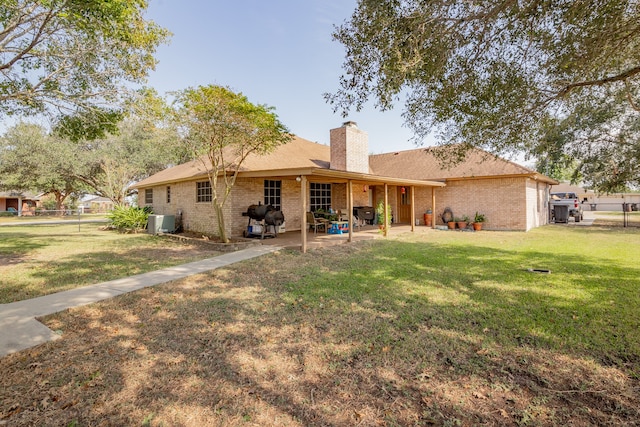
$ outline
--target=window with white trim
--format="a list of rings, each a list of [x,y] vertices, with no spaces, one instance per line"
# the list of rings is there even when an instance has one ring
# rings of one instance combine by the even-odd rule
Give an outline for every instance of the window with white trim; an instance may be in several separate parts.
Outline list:
[[[145,204],[153,204],[153,189],[145,189]]]
[[[196,182],[196,189],[197,193],[196,202],[200,203],[207,202],[212,202],[212,193],[211,182],[207,181]]]
[[[331,208],[331,183],[310,183],[310,208],[312,212],[314,212],[321,209],[327,211]]]
[[[277,210],[281,210],[281,180],[264,180],[264,205],[271,205]]]

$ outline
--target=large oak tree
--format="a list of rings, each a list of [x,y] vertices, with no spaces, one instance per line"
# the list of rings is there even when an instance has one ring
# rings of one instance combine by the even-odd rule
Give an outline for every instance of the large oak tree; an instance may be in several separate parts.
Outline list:
[[[371,99],[382,110],[392,108],[399,100],[404,99],[404,118],[419,140],[434,130],[442,142],[479,146],[499,154],[523,150],[533,155],[546,155],[545,147],[577,160],[583,174],[596,168],[613,179],[604,181],[589,176],[594,186],[609,189],[638,182],[638,150],[631,147],[639,138],[640,89],[640,2],[633,0],[548,1],[532,0],[489,1],[359,0],[357,8],[349,20],[335,30],[334,37],[347,48],[340,90],[326,96],[336,109],[346,114],[351,109],[360,109]],[[624,154],[623,159],[618,155],[622,146]]]
[[[122,94],[127,92],[125,83],[141,83],[155,66],[154,50],[168,38],[168,32],[151,21],[145,20],[143,14],[147,7],[147,0],[5,0],[0,3],[0,115],[46,113],[56,116],[83,114],[94,122],[85,121],[86,126],[95,130],[107,125],[111,125],[120,118],[113,106],[118,105]]]

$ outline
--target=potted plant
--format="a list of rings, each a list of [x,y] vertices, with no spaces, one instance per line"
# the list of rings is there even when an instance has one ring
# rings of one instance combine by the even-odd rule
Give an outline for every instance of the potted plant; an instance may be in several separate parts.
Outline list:
[[[480,231],[482,228],[482,223],[485,222],[486,218],[484,214],[481,214],[476,211],[474,218],[473,225],[473,229],[476,231]]]
[[[465,215],[461,218],[454,219],[459,229],[465,229],[467,226],[469,221],[469,217]]]
[[[387,205],[387,214],[385,219],[385,211],[383,202],[379,202],[376,208],[376,213],[377,221],[380,231],[384,232],[386,226],[387,230],[391,223],[391,209],[389,205]]]
[[[427,209],[425,214],[424,215],[424,221],[425,225],[429,227],[430,226],[432,225],[432,209]]]
[[[447,223],[448,229],[454,229],[456,228],[456,224],[457,218],[453,218],[453,216]]]

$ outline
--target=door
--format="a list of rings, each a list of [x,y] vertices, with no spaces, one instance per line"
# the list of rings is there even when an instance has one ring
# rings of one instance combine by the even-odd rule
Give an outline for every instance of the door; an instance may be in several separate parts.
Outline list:
[[[398,217],[397,222],[402,223],[411,223],[411,193],[410,195],[411,188],[407,186],[398,186],[397,189],[398,211]]]

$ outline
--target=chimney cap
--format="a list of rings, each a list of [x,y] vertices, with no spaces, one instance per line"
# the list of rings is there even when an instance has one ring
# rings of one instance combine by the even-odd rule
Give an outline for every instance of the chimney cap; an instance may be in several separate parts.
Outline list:
[[[357,127],[357,122],[353,121],[347,121],[343,123],[343,127]]]

